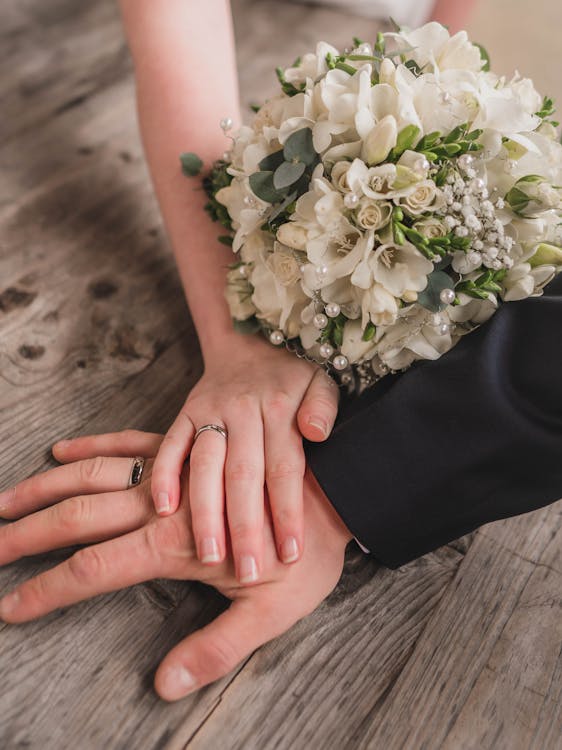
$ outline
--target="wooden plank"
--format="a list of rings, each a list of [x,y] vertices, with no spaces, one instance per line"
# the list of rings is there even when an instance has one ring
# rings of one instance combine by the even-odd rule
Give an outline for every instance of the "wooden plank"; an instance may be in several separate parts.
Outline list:
[[[410,659],[381,707],[372,717],[370,725],[354,746],[364,748],[466,748],[518,750],[529,746],[533,731],[554,737],[551,724],[559,722],[554,711],[548,711],[560,689],[554,682],[561,644],[560,615],[560,575],[561,504],[557,503],[545,509],[483,527],[459,567],[457,575],[436,608]],[[537,717],[542,708],[542,726],[538,726]],[[557,744],[544,746],[544,750],[555,750]],[[539,612],[533,611],[532,601]]]

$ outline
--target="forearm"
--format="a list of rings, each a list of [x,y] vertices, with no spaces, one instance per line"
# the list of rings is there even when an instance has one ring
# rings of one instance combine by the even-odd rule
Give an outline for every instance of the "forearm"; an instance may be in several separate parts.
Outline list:
[[[432,15],[433,19],[445,25],[450,29],[451,33],[455,33],[460,30],[466,28],[469,18],[477,0],[437,0]]]
[[[192,150],[203,159],[205,170],[230,146],[218,123],[225,115],[233,118],[235,129],[240,123],[238,86],[229,0],[208,0],[204,3],[169,0],[157,3],[152,0],[119,0],[122,16],[135,68],[139,125],[147,160],[162,214],[173,249],[193,320],[197,330],[205,359],[228,343],[234,344],[242,336],[234,332],[227,304],[223,294],[227,267],[235,258],[231,250],[217,241],[220,231],[203,209],[207,199],[198,178],[187,178],[181,174],[179,153]]]

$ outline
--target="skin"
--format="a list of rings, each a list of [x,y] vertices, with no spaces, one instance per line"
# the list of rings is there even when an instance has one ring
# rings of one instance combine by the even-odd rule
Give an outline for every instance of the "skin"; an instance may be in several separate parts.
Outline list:
[[[86,545],[61,564],[25,582],[0,600],[0,617],[7,623],[22,623],[96,595],[157,578],[198,580],[214,587],[233,602],[217,619],[177,644],[162,661],[155,677],[155,689],[164,700],[174,701],[228,674],[236,665],[264,643],[288,630],[294,623],[314,610],[336,585],[342,573],[345,548],[352,537],[309,470],[304,475],[305,545],[300,565],[288,566],[279,561],[275,552],[272,520],[267,514],[264,530],[266,540],[261,580],[253,587],[242,586],[237,580],[231,554],[223,561],[208,566],[198,561],[190,508],[188,464],[182,472],[179,512],[166,517],[155,514],[150,487],[153,460],[164,438],[155,434],[129,431],[85,437],[56,444],[52,452],[63,465],[35,476],[0,494],[0,517],[15,521],[0,528],[0,566],[24,557],[76,544]],[[131,468],[131,457],[139,455],[147,458],[143,480],[139,486],[125,490]]]
[[[238,580],[248,586],[262,579],[268,554],[265,543],[273,544],[281,561],[294,562],[304,553],[303,500],[305,465],[302,437],[318,442],[328,437],[337,415],[338,389],[318,366],[299,360],[285,350],[276,350],[263,338],[245,336],[234,331],[225,297],[216,291],[225,288],[227,267],[237,257],[216,239],[223,232],[202,209],[207,201],[198,180],[190,181],[180,173],[179,153],[192,150],[202,158],[204,172],[231,144],[218,125],[226,115],[232,118],[235,131],[241,123],[233,32],[229,1],[221,0],[193,3],[177,0],[156,3],[151,0],[120,0],[119,4],[135,70],[139,126],[151,176],[205,360],[203,376],[191,392],[158,451],[152,474],[152,493],[157,511],[163,515],[175,513],[180,501],[180,476],[186,456],[190,455],[189,494],[197,556],[208,565],[226,558],[227,521]],[[216,432],[204,432],[193,442],[196,429],[211,422],[228,429],[228,443]],[[268,534],[264,515],[266,492],[273,517],[274,538]]]

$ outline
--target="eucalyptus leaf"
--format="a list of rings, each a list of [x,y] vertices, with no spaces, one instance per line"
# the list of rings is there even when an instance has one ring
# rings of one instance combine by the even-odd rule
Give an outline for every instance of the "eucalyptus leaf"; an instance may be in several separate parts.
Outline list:
[[[491,60],[489,54],[483,45],[479,44],[474,44],[479,50],[483,65],[482,66],[482,70],[485,72],[489,72],[491,69]]]
[[[302,162],[288,162],[284,161],[275,171],[273,177],[273,184],[276,190],[280,190],[288,187],[294,184],[302,175],[306,169],[306,165]]]
[[[424,307],[432,312],[438,312],[444,309],[448,306],[442,302],[440,298],[441,292],[445,289],[454,289],[454,283],[451,277],[443,271],[438,270],[431,273],[428,277],[428,282],[426,288],[418,294],[417,302]]]
[[[180,160],[183,174],[187,176],[196,176],[200,173],[203,163],[200,157],[196,154],[192,152],[185,152],[180,155]]]
[[[273,209],[269,215],[268,222],[271,225],[278,216],[284,212],[297,197],[297,192],[293,191],[279,204]]]
[[[259,163],[259,167],[261,171],[275,171],[279,165],[284,162],[284,157],[283,148],[263,158]]]
[[[284,157],[286,161],[298,161],[308,165],[313,163],[317,155],[313,145],[312,130],[309,128],[303,128],[293,133],[286,141],[284,147]]]
[[[251,189],[257,197],[269,203],[273,204],[279,202],[284,198],[284,194],[279,192],[275,187],[273,181],[273,171],[261,171],[250,174],[249,183]]]
[[[253,334],[257,332],[261,329],[261,325],[256,316],[251,316],[250,318],[243,320],[233,319],[233,325],[234,329],[240,333],[247,334]]]

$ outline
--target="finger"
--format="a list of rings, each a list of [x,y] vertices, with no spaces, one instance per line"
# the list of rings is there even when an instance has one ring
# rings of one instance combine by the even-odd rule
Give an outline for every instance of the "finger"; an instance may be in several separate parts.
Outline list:
[[[257,404],[238,402],[231,412],[230,418],[227,422],[228,432],[227,453],[225,467],[225,484],[227,515],[233,556],[238,580],[243,584],[255,583],[259,578],[263,557],[264,500],[264,442],[262,418]]]
[[[318,368],[310,384],[298,410],[297,417],[298,426],[303,436],[309,440],[318,442],[326,439],[331,432],[337,415],[339,399],[339,389],[334,380],[322,369]]]
[[[285,612],[287,602],[281,602],[281,606],[268,610],[260,599],[247,597],[236,599],[228,609],[207,626],[192,634],[169,652],[158,669],[155,678],[155,689],[162,698],[169,701],[174,701],[226,675],[262,644],[276,637],[289,628],[298,619]]]
[[[53,456],[62,463],[67,463],[97,456],[141,456],[147,458],[151,458],[155,456],[163,439],[162,435],[135,430],[126,430],[119,432],[85,436],[72,439],[59,441],[53,445]]]
[[[54,610],[98,595],[116,590],[158,577],[173,577],[164,564],[162,550],[166,549],[166,539],[158,537],[154,532],[159,530],[155,523],[150,523],[142,528],[115,539],[81,549],[66,561],[24,583],[0,601],[0,619],[10,623],[24,622],[40,617]],[[185,555],[189,554],[187,539],[181,541],[185,546]],[[183,570],[188,578],[189,569],[183,561]]]
[[[51,505],[71,496],[95,493],[123,490],[127,488],[132,468],[132,458],[111,458],[98,456],[55,468],[31,477],[21,482],[14,487],[0,493],[0,517],[8,519],[19,518],[29,513]]]
[[[18,521],[0,528],[0,565],[4,565],[23,557],[78,544],[85,544],[111,538],[138,528],[148,521],[151,513],[151,505],[147,493],[138,493],[132,498],[131,493],[118,492],[73,497],[49,508],[32,514]]]
[[[295,425],[291,423],[294,419],[283,410],[269,409],[264,416],[265,456],[265,475],[276,540],[279,559],[286,563],[290,563],[300,559],[303,543],[303,483],[306,464],[302,442],[302,438]]]
[[[224,559],[226,552],[224,520],[225,493],[224,488],[224,472],[226,453],[226,439],[215,431],[209,430],[200,434],[192,448],[189,460],[189,504],[191,511],[193,532],[196,542],[199,560],[204,563],[217,563]]]
[[[151,486],[156,511],[161,515],[173,514],[179,506],[180,492],[180,484],[179,479],[185,459],[191,448],[196,428],[187,413],[182,410],[164,437],[154,463]]]

